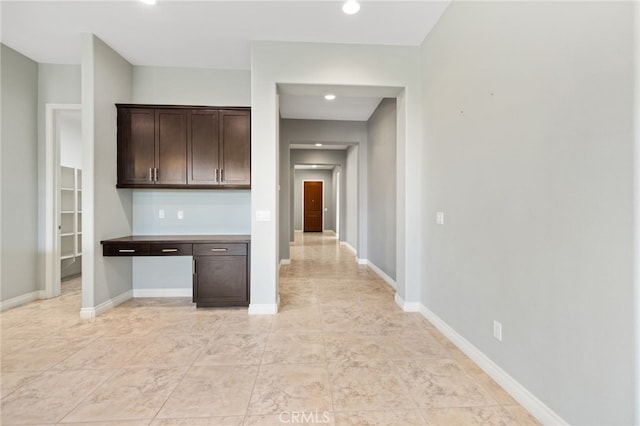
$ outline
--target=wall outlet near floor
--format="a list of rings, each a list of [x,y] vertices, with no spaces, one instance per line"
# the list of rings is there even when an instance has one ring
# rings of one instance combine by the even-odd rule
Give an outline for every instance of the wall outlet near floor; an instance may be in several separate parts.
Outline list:
[[[502,324],[499,322],[494,320],[493,323],[493,335],[498,341],[502,341]]]
[[[184,219],[184,212],[182,210],[178,210],[177,215],[177,219],[180,220]]]
[[[158,218],[160,219],[164,219],[165,217],[165,211],[164,209],[160,209],[158,212]]]
[[[440,225],[443,225],[444,223],[444,212],[437,212],[436,215],[436,223]]]

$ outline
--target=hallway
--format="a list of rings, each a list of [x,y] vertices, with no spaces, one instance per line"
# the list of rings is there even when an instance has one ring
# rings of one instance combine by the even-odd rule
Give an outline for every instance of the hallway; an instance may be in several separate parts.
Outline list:
[[[2,425],[67,423],[129,425],[268,425],[306,423],[346,425],[447,425],[490,424],[494,425],[537,424],[529,414],[417,313],[403,313],[393,301],[393,290],[366,266],[357,265],[351,252],[339,246],[333,234],[296,234],[296,241],[291,247],[292,264],[280,268],[281,311],[275,316],[249,316],[245,309],[196,309],[188,298],[132,299],[92,321],[79,321],[80,292],[72,289],[58,298],[35,302],[0,314],[2,338]]]

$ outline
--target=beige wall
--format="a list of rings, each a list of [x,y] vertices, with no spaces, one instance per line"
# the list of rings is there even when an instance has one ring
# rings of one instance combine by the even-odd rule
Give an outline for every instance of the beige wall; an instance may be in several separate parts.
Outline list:
[[[29,58],[2,44],[1,53],[2,128],[0,154],[0,177],[1,181],[0,208],[0,234],[1,238],[0,261],[0,301],[4,302],[8,300],[23,296],[33,299],[38,297],[37,292],[42,289],[37,283],[38,254],[38,175],[37,112],[38,64]]]
[[[633,424],[638,397],[633,388],[638,365],[634,327],[634,258],[633,245],[634,209],[634,131],[633,92],[639,73],[634,67],[634,5],[630,2],[497,2],[454,2],[422,45],[424,148],[423,154],[424,216],[422,303],[570,424]],[[503,324],[503,342],[492,338],[493,319]],[[435,225],[437,211],[445,212],[445,225]]]

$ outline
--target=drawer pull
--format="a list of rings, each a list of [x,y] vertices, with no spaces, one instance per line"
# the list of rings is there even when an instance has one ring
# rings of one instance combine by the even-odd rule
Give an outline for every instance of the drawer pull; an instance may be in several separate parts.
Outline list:
[[[121,253],[134,253],[137,251],[134,249],[119,249],[118,252]]]
[[[212,248],[211,251],[214,252],[225,252],[229,249],[225,248]]]
[[[176,248],[164,248],[166,249],[162,249],[162,253],[172,253],[177,252],[180,250]]]

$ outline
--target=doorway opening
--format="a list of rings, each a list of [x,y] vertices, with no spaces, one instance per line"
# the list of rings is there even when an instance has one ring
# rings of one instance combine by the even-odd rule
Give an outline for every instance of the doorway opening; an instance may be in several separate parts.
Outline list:
[[[81,292],[82,220],[82,148],[81,125],[81,106],[77,104],[46,104],[45,119],[46,132],[45,138],[45,292],[47,298],[57,297],[63,292]]]
[[[303,202],[296,194],[299,168],[327,164],[340,165],[330,180],[325,181],[325,212],[327,199],[326,191],[331,187],[334,203],[329,210],[335,211],[333,227],[328,227],[326,213],[324,219],[324,230],[335,229],[339,244],[349,249],[355,256],[355,263],[369,266],[393,288],[398,288],[401,295],[415,297],[415,284],[407,289],[407,273],[412,276],[418,269],[406,262],[407,245],[413,245],[413,239],[407,237],[416,227],[414,217],[406,214],[407,201],[405,189],[408,185],[406,165],[406,103],[404,87],[301,85],[279,83],[277,87],[279,112],[278,130],[280,163],[280,236],[279,255],[281,264],[290,264],[298,236],[294,233],[305,231],[301,218]],[[336,93],[337,101],[329,103],[323,100],[322,93]],[[411,226],[407,228],[407,217]]]

